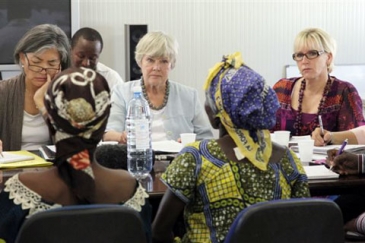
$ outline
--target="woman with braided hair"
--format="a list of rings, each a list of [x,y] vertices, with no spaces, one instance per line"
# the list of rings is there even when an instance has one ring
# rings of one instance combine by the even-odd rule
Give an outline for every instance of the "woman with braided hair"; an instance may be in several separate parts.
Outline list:
[[[44,115],[55,140],[56,152],[55,166],[45,171],[16,174],[6,182],[3,190],[0,194],[0,237],[7,242],[13,242],[21,225],[26,218],[38,212],[67,205],[90,204],[122,204],[139,211],[146,225],[147,233],[150,217],[150,206],[147,200],[148,194],[138,181],[125,170],[114,170],[103,167],[94,159],[94,152],[104,133],[110,110],[109,88],[107,82],[101,75],[90,69],[80,68],[70,68],[62,72],[49,84],[44,101],[46,111]]]

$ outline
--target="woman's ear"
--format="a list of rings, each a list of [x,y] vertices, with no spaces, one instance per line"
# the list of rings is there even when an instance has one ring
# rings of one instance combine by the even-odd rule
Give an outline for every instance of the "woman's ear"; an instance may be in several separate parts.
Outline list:
[[[26,65],[25,54],[22,52],[20,52],[19,55],[19,61],[22,67],[24,67],[25,63]]]
[[[328,53],[327,57],[328,56],[327,62],[326,63],[328,67],[331,63],[333,58],[333,57],[332,53]]]
[[[214,120],[214,125],[216,128],[220,128],[219,127],[221,123],[220,118],[219,117],[215,117]]]

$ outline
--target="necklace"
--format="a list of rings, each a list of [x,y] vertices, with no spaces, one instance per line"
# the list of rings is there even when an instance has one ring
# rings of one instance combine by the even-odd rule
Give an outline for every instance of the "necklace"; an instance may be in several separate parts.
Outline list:
[[[166,84],[165,93],[164,97],[163,102],[160,106],[157,106],[157,107],[152,104],[147,94],[146,88],[143,81],[143,78],[141,78],[141,82],[142,92],[144,97],[147,101],[149,105],[150,108],[154,110],[160,110],[166,106],[168,100],[169,94],[169,82],[167,79]]]
[[[301,87],[300,87],[298,103],[299,103],[298,108],[298,113],[296,117],[296,123],[295,121],[294,127],[296,131],[296,136],[298,136],[302,134],[300,132],[302,128],[302,105],[304,94],[304,92],[306,87],[306,83],[304,78],[301,82]],[[331,80],[329,75],[327,80],[326,85],[324,89],[323,94],[318,107],[318,111],[317,115],[321,114],[322,110],[328,94],[330,90],[331,84]],[[317,117],[315,123],[318,124],[318,115]]]

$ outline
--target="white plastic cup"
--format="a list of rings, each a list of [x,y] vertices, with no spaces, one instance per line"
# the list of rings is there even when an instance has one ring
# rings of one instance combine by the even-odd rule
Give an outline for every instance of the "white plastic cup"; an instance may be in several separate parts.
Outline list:
[[[282,145],[287,146],[288,146],[290,138],[290,131],[275,131],[274,134],[275,139],[274,137],[275,142],[276,142]]]
[[[274,133],[270,133],[271,141],[273,142],[277,141],[275,139],[275,134]]]
[[[303,164],[304,165],[309,165],[309,162],[311,162],[313,158],[314,142],[314,140],[310,139],[306,140],[302,140],[298,141],[299,156],[301,161]]]
[[[186,144],[194,142],[196,139],[196,134],[194,133],[181,133],[180,136],[182,145],[185,146]]]

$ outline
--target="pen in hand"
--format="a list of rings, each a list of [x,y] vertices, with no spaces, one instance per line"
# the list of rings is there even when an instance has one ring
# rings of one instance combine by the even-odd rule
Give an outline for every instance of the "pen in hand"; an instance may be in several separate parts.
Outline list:
[[[344,149],[348,142],[348,139],[345,139],[342,144],[340,148],[337,152],[337,155],[343,154],[341,153],[345,150]]]
[[[337,152],[336,156],[341,155],[344,150],[348,142],[348,139],[345,139],[342,144],[340,148]],[[331,171],[333,167],[333,166],[331,164],[330,169]]]
[[[318,118],[319,123],[320,127],[320,131],[322,138],[324,135],[324,130],[323,123],[321,115],[319,115]]]

